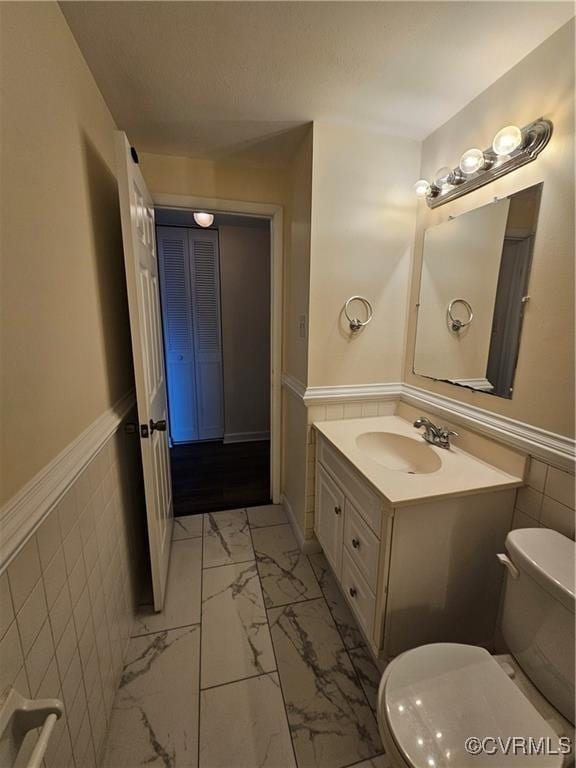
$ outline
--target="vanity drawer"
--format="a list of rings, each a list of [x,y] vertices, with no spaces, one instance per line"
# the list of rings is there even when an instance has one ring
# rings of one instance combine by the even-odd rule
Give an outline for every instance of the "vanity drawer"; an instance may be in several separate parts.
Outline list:
[[[337,480],[346,495],[352,502],[357,510],[364,518],[372,530],[379,536],[381,528],[381,520],[383,508],[383,500],[374,492],[360,474],[353,469],[348,461],[341,457],[337,451],[325,439],[320,438],[318,446],[318,460]]]
[[[379,541],[350,501],[346,498],[345,505],[344,542],[349,554],[372,590],[376,591],[380,545]]]
[[[336,575],[340,575],[342,547],[342,534],[344,522],[344,512],[345,500],[342,492],[329,474],[322,467],[318,465],[316,477],[315,530],[316,535],[329,562]]]
[[[358,569],[354,563],[348,551],[344,548],[342,559],[342,570],[341,585],[347,599],[367,639],[371,639],[374,623],[375,597]]]

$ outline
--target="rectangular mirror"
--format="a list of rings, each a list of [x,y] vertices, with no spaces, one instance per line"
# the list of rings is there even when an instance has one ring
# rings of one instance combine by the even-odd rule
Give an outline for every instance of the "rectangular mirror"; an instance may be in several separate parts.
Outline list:
[[[414,364],[414,374],[506,398],[512,398],[514,377],[518,355],[542,186],[538,184],[502,199],[432,227],[425,231]]]

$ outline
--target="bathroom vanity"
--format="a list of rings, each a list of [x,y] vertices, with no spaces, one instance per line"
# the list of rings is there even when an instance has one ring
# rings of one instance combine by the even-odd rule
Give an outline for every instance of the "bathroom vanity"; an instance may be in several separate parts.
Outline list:
[[[503,574],[496,555],[503,551],[505,537],[511,526],[515,489],[522,484],[522,471],[515,477],[456,448],[444,449],[426,444],[412,424],[396,416],[316,422],[316,482],[315,533],[348,602],[375,656],[385,659],[422,644],[449,641],[490,646],[493,640]]]

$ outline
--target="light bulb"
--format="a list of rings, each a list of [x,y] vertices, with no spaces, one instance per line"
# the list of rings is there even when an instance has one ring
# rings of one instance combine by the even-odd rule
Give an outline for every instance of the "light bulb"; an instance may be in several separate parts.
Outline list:
[[[471,175],[482,169],[485,164],[485,160],[484,153],[480,150],[476,148],[472,148],[464,152],[460,160],[459,165],[460,170],[466,175]]]
[[[505,156],[510,154],[522,144],[522,132],[516,125],[510,125],[503,128],[495,135],[492,146],[494,153],[500,156]]]
[[[204,228],[210,227],[213,223],[214,219],[214,215],[206,212],[194,212],[193,216],[196,223],[200,226]]]
[[[446,166],[439,169],[436,173],[435,181],[435,185],[441,189],[450,185],[451,181],[452,173],[452,169]]]
[[[420,179],[414,184],[414,188],[416,195],[420,198],[424,198],[430,191],[430,186],[429,182],[425,179]]]

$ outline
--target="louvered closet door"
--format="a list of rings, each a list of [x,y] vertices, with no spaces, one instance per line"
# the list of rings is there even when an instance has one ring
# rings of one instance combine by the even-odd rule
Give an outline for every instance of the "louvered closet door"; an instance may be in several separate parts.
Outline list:
[[[156,229],[161,271],[161,287],[170,421],[170,433],[174,443],[192,442],[199,439],[196,400],[196,390],[192,312],[192,304],[190,290],[190,264],[188,238],[188,230],[184,228],[160,226]]]
[[[223,437],[224,429],[222,349],[221,340],[220,286],[218,239],[217,232],[209,230],[189,230],[190,272],[191,293],[192,297],[198,413],[198,431],[200,439],[215,439]]]

